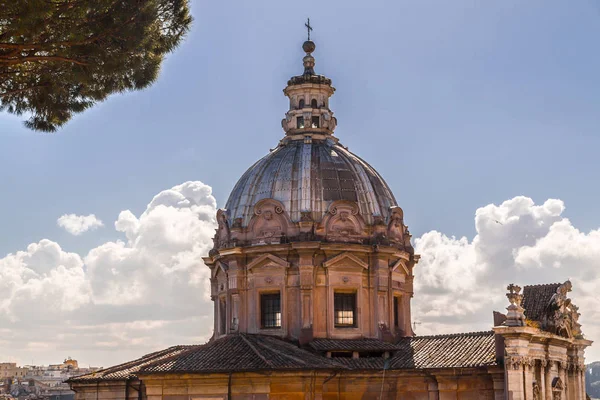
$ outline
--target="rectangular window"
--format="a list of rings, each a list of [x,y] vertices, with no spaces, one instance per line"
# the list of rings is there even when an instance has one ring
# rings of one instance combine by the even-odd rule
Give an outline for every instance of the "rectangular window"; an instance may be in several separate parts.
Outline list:
[[[356,293],[334,293],[334,323],[335,327],[356,327],[357,320],[356,309]]]
[[[304,118],[302,116],[298,116],[297,119],[297,127],[298,129],[303,128],[304,128]]]
[[[312,128],[319,128],[319,121],[320,117],[318,116],[313,116],[312,119]]]
[[[219,314],[220,330],[220,334],[225,334],[226,332],[226,303],[224,298],[220,298],[219,303]]]
[[[281,328],[281,302],[280,293],[267,293],[265,294],[261,294],[260,298],[261,306],[261,327],[266,329],[273,328]]]
[[[393,314],[394,322],[394,326],[397,327],[399,326],[399,299],[398,297],[394,297],[393,300],[393,310],[394,316]]]

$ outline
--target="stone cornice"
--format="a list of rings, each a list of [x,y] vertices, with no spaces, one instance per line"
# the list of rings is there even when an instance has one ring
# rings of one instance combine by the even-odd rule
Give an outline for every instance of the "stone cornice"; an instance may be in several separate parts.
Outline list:
[[[538,328],[526,326],[513,327],[503,326],[497,326],[492,328],[496,334],[508,339],[514,338],[515,339],[525,339],[531,341],[536,341],[542,343],[553,344],[559,346],[563,346],[566,344],[573,346],[584,347],[590,346],[593,342],[589,340],[583,339],[566,338],[541,330]]]

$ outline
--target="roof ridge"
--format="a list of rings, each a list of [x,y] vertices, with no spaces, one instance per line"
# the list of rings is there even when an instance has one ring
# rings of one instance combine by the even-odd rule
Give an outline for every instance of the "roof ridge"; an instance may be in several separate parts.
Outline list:
[[[252,343],[246,338],[244,334],[239,334],[239,335],[242,339],[252,350],[258,357],[270,367],[274,367],[271,361],[264,357]]]
[[[484,336],[494,334],[494,330],[490,330],[486,331],[480,331],[464,332],[445,334],[431,335],[419,336],[407,337],[402,339],[412,339],[435,338],[443,338],[456,337],[479,336]]]

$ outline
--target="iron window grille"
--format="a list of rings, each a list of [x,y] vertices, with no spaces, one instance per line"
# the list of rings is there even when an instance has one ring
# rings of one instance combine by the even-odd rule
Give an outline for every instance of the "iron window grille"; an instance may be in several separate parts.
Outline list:
[[[334,293],[334,323],[335,327],[357,327],[356,308],[356,293]]]
[[[281,298],[280,293],[270,293],[266,294],[261,294],[260,298],[261,300],[261,327],[266,329],[275,328],[281,328]]]

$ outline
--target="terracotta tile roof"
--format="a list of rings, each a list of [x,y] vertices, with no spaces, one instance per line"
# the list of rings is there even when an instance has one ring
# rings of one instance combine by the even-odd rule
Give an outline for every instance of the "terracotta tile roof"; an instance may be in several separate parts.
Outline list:
[[[495,338],[493,330],[484,332],[477,332],[442,335],[403,338],[397,343],[401,348],[391,360],[390,369],[403,369],[407,368],[426,369],[476,367],[496,365],[495,344]]]
[[[332,339],[318,338],[320,339],[315,339],[309,343],[309,347],[317,351],[393,351],[399,348],[394,344],[385,342],[375,339],[364,338],[358,339]]]
[[[382,358],[333,358],[334,361],[354,370],[382,370],[385,365],[385,369],[430,369],[453,368],[484,367],[496,365],[494,331],[479,332],[405,338],[400,339],[397,345],[397,350],[392,358],[387,361]]]
[[[238,334],[227,336],[200,346],[195,346],[187,351],[169,358],[145,366],[140,372],[145,373],[175,372],[180,373],[205,373],[216,372],[272,370],[304,370],[327,369],[338,369],[342,366],[329,359],[302,349],[293,344],[277,338],[263,335]]]
[[[561,284],[559,283],[555,283],[551,284],[545,284],[524,286],[523,295],[523,301],[522,305],[525,310],[525,314],[528,319],[535,321],[541,321],[545,309]]]
[[[424,369],[482,367],[496,365],[494,332],[490,331],[444,335],[403,338],[395,345],[373,339],[347,340],[316,339],[311,347],[317,352],[333,343],[336,349],[342,350],[341,345],[351,347],[355,351],[379,351],[383,348],[390,350],[395,355],[387,362],[382,358],[329,358],[300,348],[294,344],[275,337],[260,335],[242,334],[230,335],[203,345],[185,346],[175,346],[159,352],[149,354],[134,361],[70,379],[69,383],[82,383],[109,380],[121,380],[153,373],[201,373],[288,370],[316,370],[320,369],[335,370],[367,370],[392,369]],[[363,346],[360,350],[356,350],[358,344]]]
[[[144,366],[154,362],[174,356],[196,346],[179,345],[145,355],[138,359],[111,367],[99,370],[95,372],[70,378],[65,382],[70,383],[81,383],[114,380],[124,380],[132,377],[136,377],[136,373]]]

